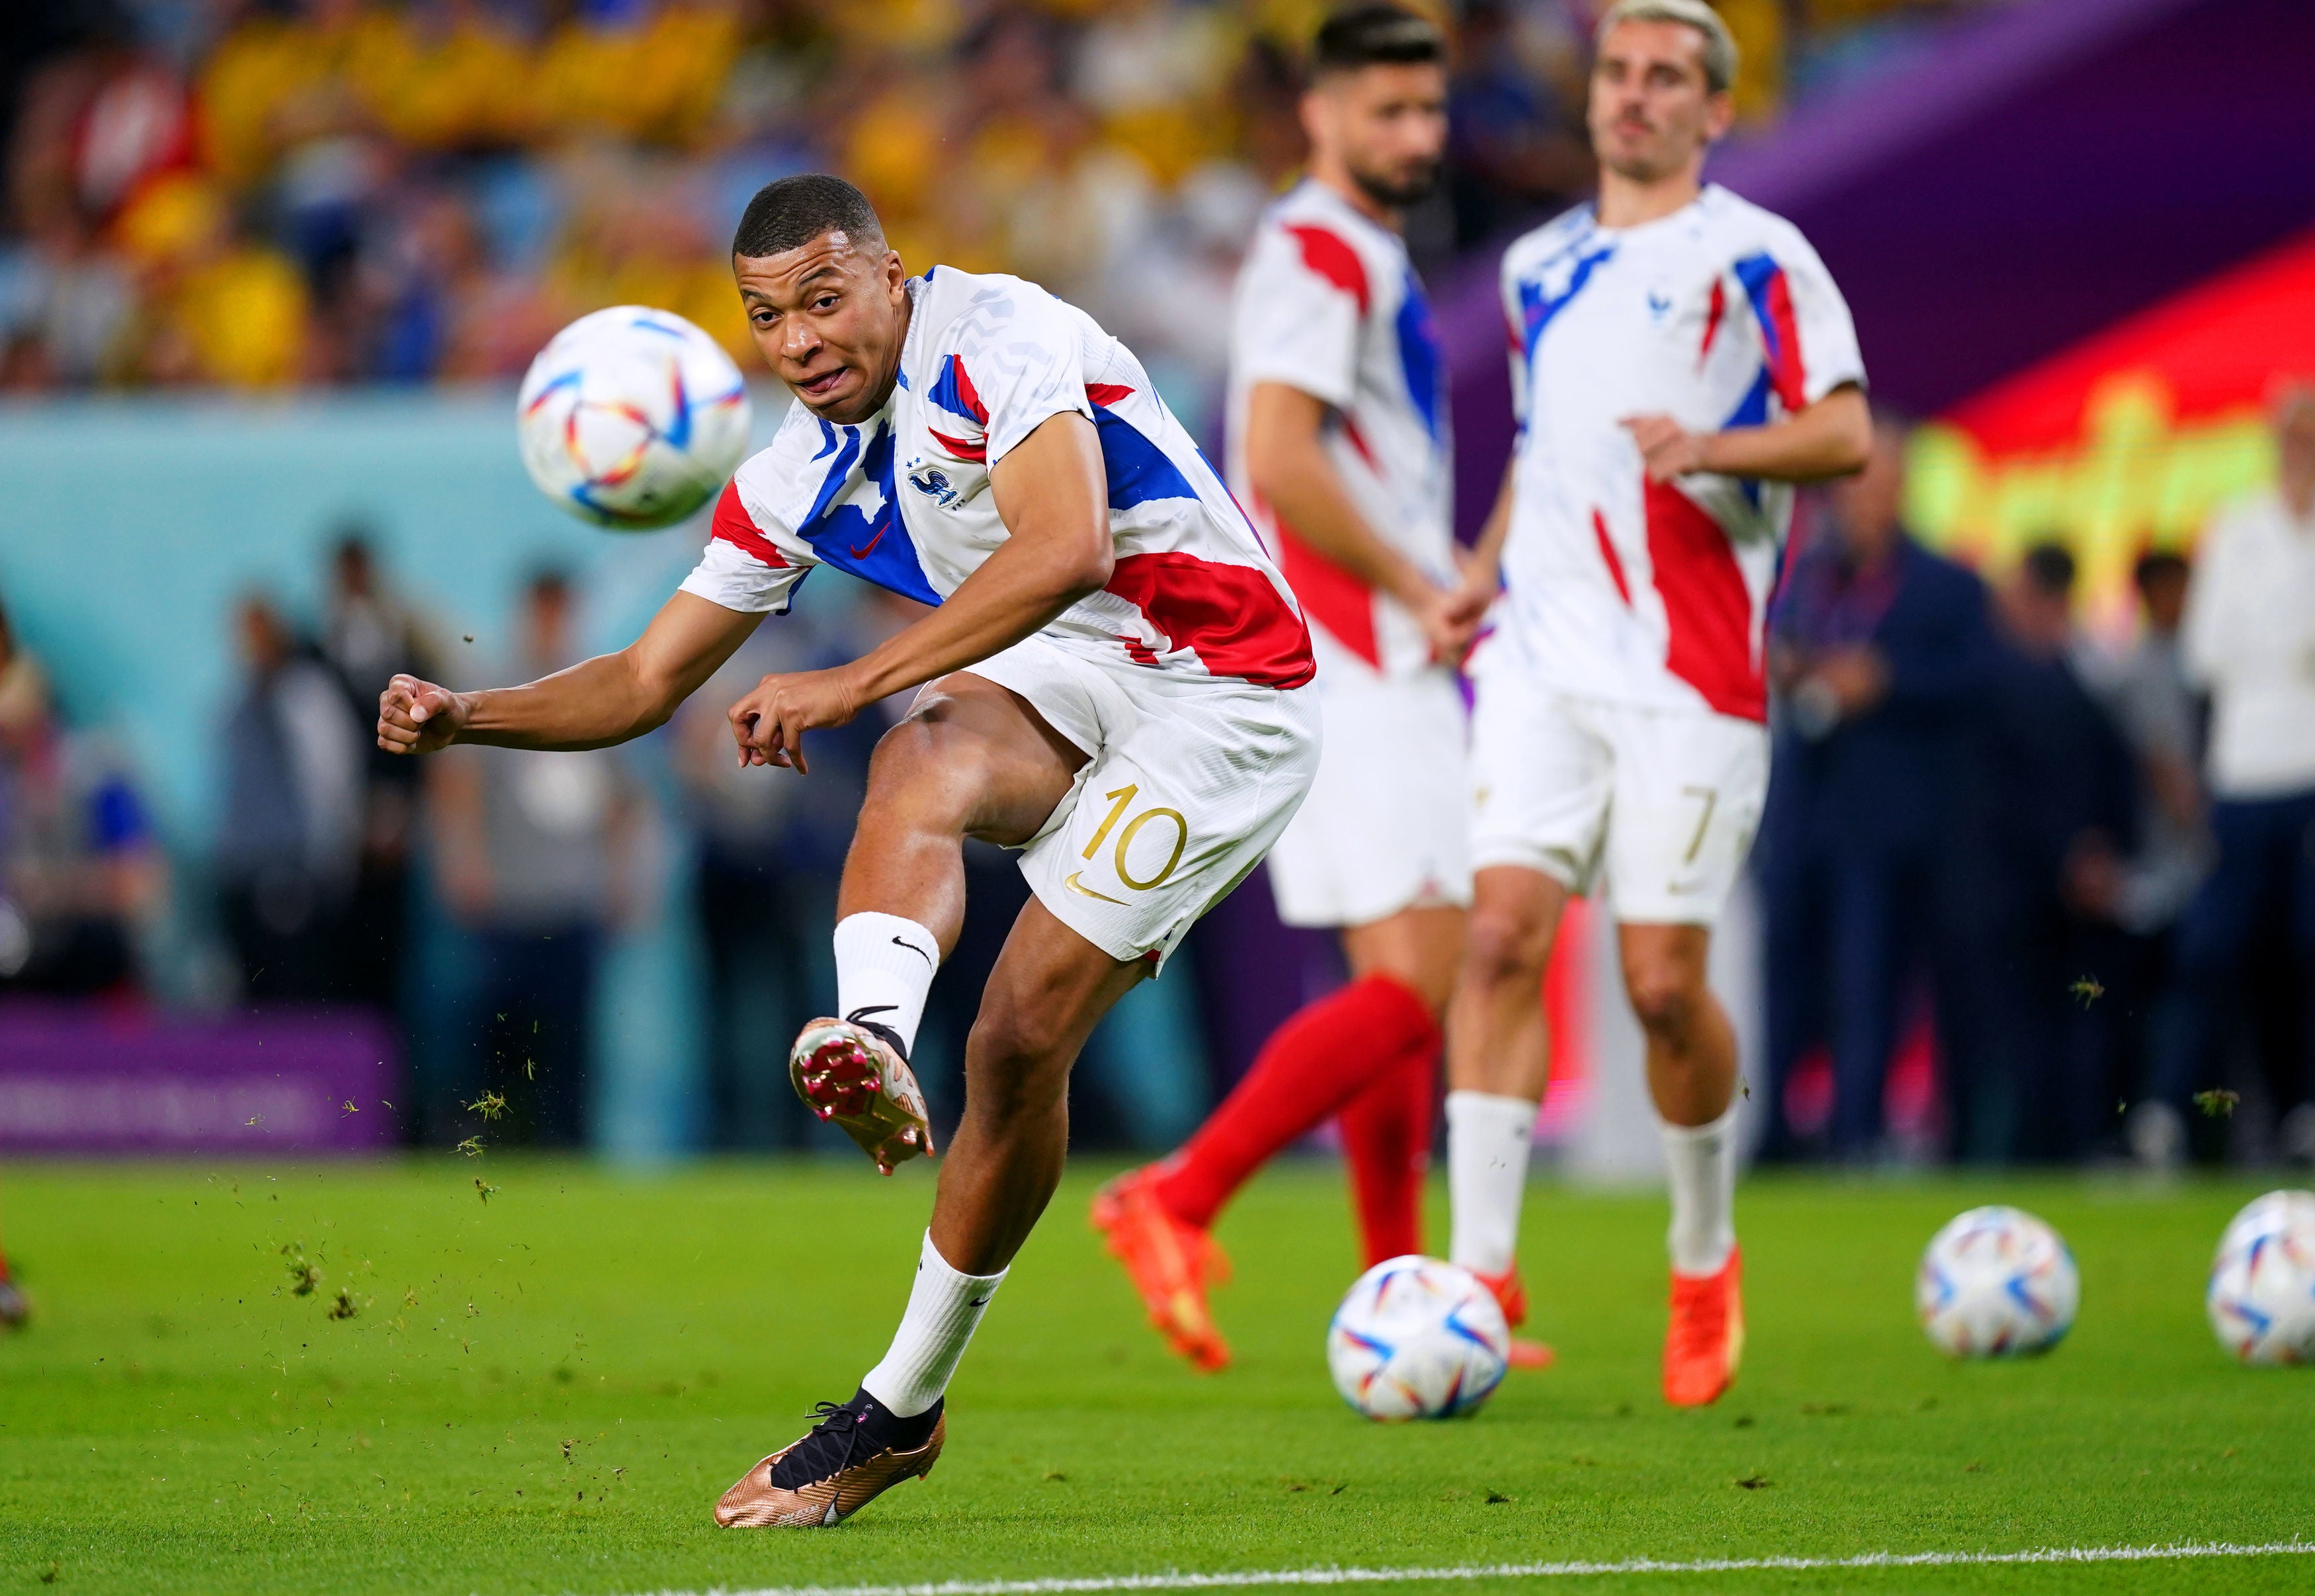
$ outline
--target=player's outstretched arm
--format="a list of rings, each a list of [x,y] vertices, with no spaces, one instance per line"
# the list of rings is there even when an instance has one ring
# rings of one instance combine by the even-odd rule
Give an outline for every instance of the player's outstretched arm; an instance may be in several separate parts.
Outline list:
[[[1435,658],[1455,663],[1468,647],[1474,628],[1446,590],[1377,533],[1356,505],[1321,439],[1328,406],[1317,396],[1284,382],[1264,381],[1254,384],[1247,397],[1245,448],[1249,479],[1255,491],[1300,541],[1372,589],[1388,593],[1422,625]]]
[[[806,767],[800,750],[803,732],[844,723],[866,705],[980,661],[1023,640],[1110,580],[1114,560],[1103,458],[1094,424],[1075,411],[1049,417],[990,469],[990,488],[1008,537],[937,607],[851,664],[827,670],[767,677],[728,712],[742,763]]]
[[[654,729],[735,652],[762,619],[761,615],[734,611],[680,590],[670,598],[634,643],[524,686],[460,693],[405,675],[396,675],[381,695],[377,739],[379,747],[397,755],[430,752],[457,742],[563,750],[593,749],[620,743]]]
[[[1864,467],[1872,448],[1872,425],[1868,403],[1859,387],[1844,385],[1787,418],[1770,423],[1703,433],[1689,432],[1670,416],[1655,414],[1629,417],[1621,422],[1640,448],[1650,480],[1663,483],[1694,471],[1770,481],[1811,482],[1853,474]]]

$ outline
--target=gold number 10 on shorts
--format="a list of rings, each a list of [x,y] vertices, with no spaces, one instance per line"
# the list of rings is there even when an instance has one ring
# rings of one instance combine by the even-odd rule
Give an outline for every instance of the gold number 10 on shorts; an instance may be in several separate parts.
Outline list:
[[[1178,811],[1166,807],[1155,807],[1143,811],[1126,824],[1115,845],[1113,866],[1120,881],[1129,889],[1146,891],[1165,882],[1177,867],[1188,839],[1186,820]],[[1128,854],[1137,836],[1150,821],[1162,819],[1175,826],[1177,834],[1164,868],[1149,879],[1137,879],[1129,871]],[[1091,861],[1139,793],[1138,783],[1103,794],[1113,803],[1084,850],[1081,857]]]

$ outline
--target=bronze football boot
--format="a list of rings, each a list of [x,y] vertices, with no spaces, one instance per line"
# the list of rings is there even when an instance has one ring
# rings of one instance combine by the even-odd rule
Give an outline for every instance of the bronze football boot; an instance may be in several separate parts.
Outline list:
[[[945,1400],[923,1414],[905,1419],[893,1415],[863,1390],[847,1404],[822,1403],[815,1409],[820,1420],[803,1438],[758,1463],[719,1499],[714,1513],[722,1527],[825,1527],[838,1524],[895,1484],[929,1475],[945,1442]]]
[[[839,1125],[888,1176],[900,1161],[936,1152],[925,1100],[896,1033],[878,1023],[856,1016],[845,1019],[821,1018],[807,1024],[795,1041],[790,1055],[791,1079],[799,1095],[823,1120]]]

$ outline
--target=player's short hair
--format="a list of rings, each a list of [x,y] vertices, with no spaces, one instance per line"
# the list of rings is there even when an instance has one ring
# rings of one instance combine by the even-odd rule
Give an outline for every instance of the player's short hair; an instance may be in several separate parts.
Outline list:
[[[1713,94],[1729,92],[1736,80],[1739,63],[1738,47],[1724,19],[1704,0],[1617,0],[1601,18],[1594,33],[1595,47],[1603,44],[1613,29],[1625,22],[1670,22],[1691,28],[1701,35],[1704,46],[1703,63],[1707,88]]]
[[[1311,50],[1310,70],[1312,81],[1378,65],[1407,65],[1443,63],[1446,54],[1445,38],[1434,22],[1413,9],[1383,0],[1372,0],[1329,13],[1317,32]]]
[[[2071,551],[2062,543],[2052,537],[2036,543],[2026,551],[2021,560],[2022,573],[2030,585],[2048,597],[2060,598],[2071,594],[2077,573],[2076,561]]]
[[[855,184],[828,173],[802,173],[781,178],[759,189],[748,204],[734,234],[732,254],[752,258],[772,256],[799,248],[832,231],[843,231],[856,250],[879,255],[886,246],[882,225],[866,196]]]
[[[2140,554],[2134,563],[2133,570],[2133,585],[2142,595],[2158,581],[2172,579],[2185,581],[2190,576],[2190,567],[2186,558],[2178,551],[2168,549],[2151,549]]]

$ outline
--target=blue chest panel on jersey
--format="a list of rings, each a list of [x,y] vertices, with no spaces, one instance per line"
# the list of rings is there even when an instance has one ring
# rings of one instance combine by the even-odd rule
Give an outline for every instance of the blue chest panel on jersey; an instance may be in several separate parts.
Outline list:
[[[1441,386],[1443,361],[1431,307],[1420,283],[1411,270],[1406,274],[1404,299],[1397,317],[1397,341],[1407,392],[1434,443],[1441,436]]]
[[[1197,491],[1161,448],[1107,406],[1096,403],[1094,407],[1105,470],[1110,509],[1121,510],[1153,501],[1198,498]]]
[[[1546,262],[1535,277],[1521,280],[1519,286],[1525,356],[1531,364],[1539,339],[1551,320],[1581,293],[1592,272],[1613,256],[1615,246],[1610,243],[1576,254],[1564,286],[1555,294],[1545,286],[1564,253],[1580,251],[1580,244]]]
[[[820,562],[927,605],[939,605],[941,598],[930,588],[900,519],[895,493],[893,435],[889,419],[879,419],[864,451],[859,427],[838,427],[822,420],[822,447],[813,458],[831,459],[812,510],[797,531]]]

